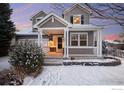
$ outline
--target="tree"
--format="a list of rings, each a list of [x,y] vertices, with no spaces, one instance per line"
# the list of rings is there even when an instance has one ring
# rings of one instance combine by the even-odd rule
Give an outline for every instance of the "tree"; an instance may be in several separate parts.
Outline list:
[[[124,3],[96,3],[98,4],[92,3],[83,3],[82,5],[86,6],[87,7],[92,11],[92,16],[90,17],[103,20],[111,20],[108,22],[103,24],[102,26],[105,26],[117,24],[121,26],[123,30],[122,34],[121,32],[120,35],[120,37],[124,37],[124,7]],[[62,4],[52,4],[52,7],[57,10],[57,9],[62,11],[67,8],[63,7],[68,5]],[[100,24],[95,24],[98,25]]]
[[[90,17],[94,18],[106,20],[108,20],[108,19],[113,21],[112,25],[113,24],[119,24],[120,26],[124,26],[124,4],[122,3],[96,3],[98,4],[92,3],[83,3],[82,5],[88,8],[92,11],[92,16]],[[51,8],[58,10],[63,11],[68,7],[70,7],[66,5],[68,4],[59,4],[55,3],[54,5],[54,2],[51,6],[53,7]]]
[[[16,29],[15,28],[14,24],[10,19],[12,13],[12,9],[11,9],[9,4],[7,3],[0,3],[0,56],[3,56],[8,54],[8,50],[10,46],[12,38],[14,37],[14,33]]]

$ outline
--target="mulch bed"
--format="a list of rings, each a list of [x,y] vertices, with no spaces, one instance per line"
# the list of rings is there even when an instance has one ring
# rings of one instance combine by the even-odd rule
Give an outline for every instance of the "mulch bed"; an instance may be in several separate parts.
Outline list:
[[[104,57],[104,59],[114,59],[116,61],[104,62],[70,62],[72,61],[68,62],[64,62],[62,63],[66,66],[73,65],[77,65],[90,66],[116,66],[121,64],[121,60],[116,58],[110,57]]]

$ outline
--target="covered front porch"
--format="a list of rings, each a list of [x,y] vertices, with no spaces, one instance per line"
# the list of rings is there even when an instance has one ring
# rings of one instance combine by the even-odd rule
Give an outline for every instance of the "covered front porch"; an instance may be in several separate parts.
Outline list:
[[[43,28],[39,29],[39,34],[38,38],[39,36],[38,41],[38,45],[41,46],[46,57],[51,57],[55,58],[55,57],[59,58],[63,58],[65,54],[65,44],[66,46],[65,41],[65,36],[64,31],[65,33],[66,28]]]
[[[45,56],[50,57],[64,58],[77,57],[86,56],[102,57],[102,44],[101,33],[100,29],[90,30],[87,29],[78,31],[78,29],[60,28],[39,28],[38,31],[39,32],[38,39],[38,45],[41,46],[45,54]]]

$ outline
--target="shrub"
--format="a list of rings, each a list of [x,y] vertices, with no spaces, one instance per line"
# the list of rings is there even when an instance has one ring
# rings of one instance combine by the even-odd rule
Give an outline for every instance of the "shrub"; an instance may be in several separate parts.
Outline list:
[[[26,40],[24,41],[17,42],[16,46],[12,49],[11,50],[9,54],[10,61],[9,59],[9,61],[15,68],[16,69],[24,73],[24,74],[28,74],[29,75],[33,73],[39,73],[41,70],[44,59],[43,60],[43,55],[41,47],[37,46],[39,45],[33,41]]]
[[[4,70],[0,72],[0,85],[22,85],[23,83],[23,78],[20,77],[20,75],[16,74],[16,72],[12,70]]]

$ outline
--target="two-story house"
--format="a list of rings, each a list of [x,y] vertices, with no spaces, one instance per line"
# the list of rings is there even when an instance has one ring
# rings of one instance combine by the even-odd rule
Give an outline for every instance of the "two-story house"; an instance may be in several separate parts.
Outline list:
[[[66,58],[78,56],[94,56],[101,57],[102,55],[102,38],[101,34],[102,28],[91,24],[89,22],[91,14],[91,10],[79,4],[74,4],[71,8],[67,9],[63,12],[62,17],[59,16],[54,13],[47,13],[43,11],[41,11],[35,14],[31,17],[32,25],[33,32],[38,32],[38,45],[41,46],[46,56],[66,57]]]

